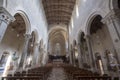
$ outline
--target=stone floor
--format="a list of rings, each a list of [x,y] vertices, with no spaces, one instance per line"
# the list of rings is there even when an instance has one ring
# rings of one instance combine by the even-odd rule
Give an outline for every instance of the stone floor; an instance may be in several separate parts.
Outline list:
[[[68,79],[63,69],[64,68],[57,67],[53,68],[53,69],[49,76],[47,80],[68,80]]]

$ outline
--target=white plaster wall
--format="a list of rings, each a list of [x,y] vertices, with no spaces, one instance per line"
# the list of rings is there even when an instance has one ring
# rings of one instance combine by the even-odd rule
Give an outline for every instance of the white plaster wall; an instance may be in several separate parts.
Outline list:
[[[98,1],[94,0],[78,0],[78,4],[77,2],[78,6],[78,11],[77,13],[76,6],[74,9],[70,25],[69,24],[69,29],[70,33],[69,34],[70,38],[70,42],[72,43],[74,38],[75,39],[77,40],[78,39],[78,35],[81,30],[85,32],[85,35],[87,33],[87,29],[88,25],[87,25],[89,21],[87,20],[91,19],[89,18],[95,14],[99,14],[103,17],[105,17],[108,12],[109,14],[109,0],[96,0]],[[78,12],[79,16],[77,16],[77,14]]]
[[[40,39],[43,39],[45,45],[46,44],[47,46],[47,25],[45,15],[43,10],[43,6],[42,5],[41,0],[30,0],[32,1],[26,0],[14,0],[16,1],[12,0],[7,0],[6,4],[7,2],[7,4],[6,8],[10,14],[14,16],[18,11],[20,11],[24,12],[27,16],[30,22],[30,25],[32,25],[28,27],[31,27],[31,32],[35,30],[37,31],[38,35],[38,41],[39,43]]]
[[[9,56],[16,52],[17,54],[18,57],[19,55],[19,60],[17,61],[20,61],[21,55],[23,51],[24,42],[25,42],[23,37],[17,37],[17,34],[15,30],[13,32],[10,27],[11,26],[9,26],[6,31],[4,36],[0,44],[0,55],[1,57],[4,52],[8,52],[9,54]]]
[[[29,26],[26,27],[30,28],[28,32],[30,34],[33,32],[31,31],[35,31],[37,40],[36,43],[39,43],[42,38],[43,42],[43,45],[45,45],[44,50],[47,51],[47,44],[48,38],[47,27],[48,27],[46,19],[44,12],[44,10],[42,4],[42,0],[31,0],[31,1],[29,0],[1,0],[0,3],[1,3],[1,1],[4,5],[3,5],[9,13],[13,16],[17,13],[19,13],[19,12],[24,14],[28,19],[29,23],[30,23]],[[46,51],[45,56],[47,53]],[[3,3],[2,1],[4,1]],[[20,53],[22,53],[21,51]],[[3,4],[0,4],[1,5]],[[28,23],[27,24],[28,26]]]

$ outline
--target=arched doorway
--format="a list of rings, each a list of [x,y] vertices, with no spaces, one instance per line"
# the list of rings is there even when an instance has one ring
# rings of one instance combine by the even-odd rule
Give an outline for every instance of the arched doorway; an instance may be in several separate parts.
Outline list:
[[[80,39],[79,43],[80,41],[80,46],[79,44],[81,51],[81,63],[84,68],[89,69],[90,67],[90,62],[89,57],[87,44],[84,32],[81,32],[81,34],[79,38],[80,38],[79,41]]]
[[[0,52],[3,53],[5,49],[6,50],[7,50],[11,57],[12,57],[10,61],[11,64],[8,66],[13,66],[13,69],[10,69],[14,71],[18,68],[18,64],[20,63],[20,58],[22,57],[20,57],[22,54],[24,46],[25,38],[26,29],[26,25],[24,20],[22,16],[20,15],[22,14],[17,14],[19,13],[15,14],[15,16],[14,16],[16,20],[15,21],[10,23],[7,28],[4,36],[3,37],[3,38],[0,44]],[[15,57],[19,57],[16,59],[14,59]],[[14,64],[16,61],[16,65]],[[12,55],[15,54],[15,56]]]
[[[92,46],[90,47],[92,47],[92,51],[94,55],[95,55],[96,52],[99,53],[100,57],[101,55],[101,62],[102,64],[99,63],[99,65],[104,65],[96,68],[98,69],[96,70],[100,70],[103,69],[104,71],[105,72],[102,71],[98,71],[103,74],[106,73],[107,73],[109,65],[107,65],[111,63],[108,63],[106,59],[104,58],[106,55],[105,56],[106,52],[105,51],[107,50],[111,52],[112,53],[114,53],[113,55],[115,55],[114,48],[113,45],[110,34],[108,30],[107,25],[106,25],[101,22],[102,18],[100,15],[96,15],[92,21],[90,25],[90,32],[89,30],[91,39]],[[97,58],[95,57],[96,59],[97,61]],[[96,65],[98,65],[97,63]]]

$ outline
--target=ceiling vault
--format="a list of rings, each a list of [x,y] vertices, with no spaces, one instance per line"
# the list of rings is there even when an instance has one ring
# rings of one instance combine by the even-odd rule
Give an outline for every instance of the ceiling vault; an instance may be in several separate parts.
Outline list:
[[[69,24],[72,14],[76,1],[77,0],[42,0],[42,1],[44,8],[46,16],[48,22],[48,26],[50,24],[57,24],[61,23],[67,25]]]

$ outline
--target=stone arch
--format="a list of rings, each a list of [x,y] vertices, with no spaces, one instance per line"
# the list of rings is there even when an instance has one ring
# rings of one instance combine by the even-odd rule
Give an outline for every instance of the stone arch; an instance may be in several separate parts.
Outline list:
[[[66,45],[67,39],[67,31],[63,28],[57,27],[55,27],[50,30],[48,36],[49,34],[48,43],[49,44],[48,47],[49,52],[55,55],[57,54],[57,55],[65,55],[66,51],[66,47],[67,43]],[[58,43],[60,43],[60,44],[62,51],[61,49],[62,53],[61,51],[62,54],[58,54],[57,53],[55,49],[56,47],[54,46]]]
[[[106,49],[112,51],[110,52],[114,52],[113,48],[114,50],[114,47],[112,41],[111,36],[108,29],[108,26],[103,23],[102,21],[103,17],[99,14],[96,14],[94,15],[93,16],[90,21],[89,23],[88,21],[88,26],[86,27],[88,27],[87,31],[87,35],[91,38],[89,38],[89,43],[93,45],[91,46],[92,45],[88,46],[92,48],[90,49],[92,54],[91,58],[92,57],[94,58],[92,58],[94,63],[96,62],[94,62],[96,59],[95,54],[96,52],[100,53],[101,57],[101,63],[98,63],[104,65],[98,68],[96,65],[98,64],[92,65],[97,68],[95,69],[101,74],[108,73],[106,72],[107,70],[107,66],[108,68],[107,61],[103,58],[105,55],[105,51]]]
[[[109,6],[110,4],[110,9],[120,9],[120,0],[110,0]]]
[[[38,32],[35,28],[31,33],[31,35],[34,34],[35,38],[35,43],[39,43],[39,37]]]
[[[66,32],[67,30],[65,28],[61,27],[54,27],[50,29],[48,33],[49,37],[51,33],[56,30],[60,30]]]
[[[24,11],[20,10],[16,10],[13,14],[15,20],[9,23],[6,30],[2,40],[1,43],[1,48],[0,52],[3,48],[2,45],[5,45],[6,50],[8,50],[12,53],[16,52],[17,56],[19,56],[18,65],[14,65],[14,69],[16,70],[18,66],[19,68],[22,67],[23,67],[24,59],[25,61],[25,56],[27,53],[27,48],[26,44],[27,46],[27,41],[26,36],[30,35],[31,29],[31,25],[27,15]],[[12,62],[12,58],[10,61]],[[23,59],[20,58],[22,57]],[[13,43],[14,42],[16,43]]]
[[[92,22],[97,15],[101,15],[99,16],[103,17],[105,16],[101,13],[103,12],[97,11],[93,13],[88,17],[86,24],[85,31],[85,35],[90,35],[90,26]]]
[[[50,29],[48,33],[49,34],[53,31],[57,29],[60,29],[64,31],[68,31],[64,28],[62,27],[54,27]]]
[[[20,14],[24,20],[25,21],[26,29],[26,34],[30,34],[31,32],[31,24],[28,16],[25,12],[21,10],[17,10],[13,15],[18,14]]]

